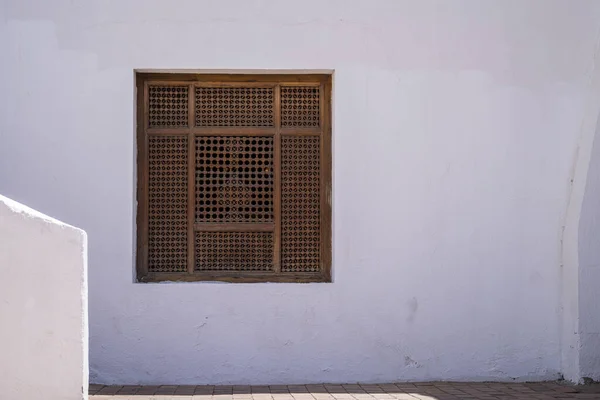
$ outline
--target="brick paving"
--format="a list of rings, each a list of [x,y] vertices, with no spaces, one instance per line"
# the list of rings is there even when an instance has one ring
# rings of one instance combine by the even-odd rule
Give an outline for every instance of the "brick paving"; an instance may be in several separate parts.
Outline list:
[[[317,385],[234,386],[182,386],[172,385],[150,386],[119,386],[89,385],[90,400],[383,400],[387,399],[406,400],[455,400],[470,399],[474,400],[543,399],[600,399],[600,385],[574,386],[561,382],[509,383],[474,383],[431,382],[421,383]]]

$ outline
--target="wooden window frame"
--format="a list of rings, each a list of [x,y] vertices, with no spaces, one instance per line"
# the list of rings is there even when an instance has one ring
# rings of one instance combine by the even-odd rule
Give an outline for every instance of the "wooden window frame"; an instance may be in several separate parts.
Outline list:
[[[206,281],[218,281],[248,283],[255,282],[331,282],[332,240],[332,212],[331,208],[332,170],[331,116],[332,74],[241,74],[136,72],[137,189],[137,239],[136,260],[137,282],[179,281],[183,282]],[[148,189],[149,166],[148,161],[148,139],[150,135],[187,135],[189,148],[197,136],[206,135],[274,136],[274,156],[275,173],[274,186],[274,253],[274,271],[195,271],[194,239],[197,226],[193,207],[187,206],[187,260],[188,268],[186,272],[153,272],[148,270],[148,208],[149,204]],[[320,136],[320,173],[319,177],[320,219],[320,272],[281,272],[281,138],[286,135],[299,136]],[[246,127],[196,127],[195,122],[195,84],[220,87],[251,86],[274,87],[274,126],[266,128]],[[148,88],[150,84],[188,85],[188,126],[176,128],[150,128],[148,121]],[[318,128],[291,127],[281,128],[281,117],[280,87],[285,86],[318,86],[320,90],[320,122]],[[196,169],[190,148],[188,166],[188,204],[193,197],[195,180],[189,172]],[[268,229],[268,224],[256,224],[255,229],[241,231],[258,231]],[[224,231],[240,231],[233,224]]]

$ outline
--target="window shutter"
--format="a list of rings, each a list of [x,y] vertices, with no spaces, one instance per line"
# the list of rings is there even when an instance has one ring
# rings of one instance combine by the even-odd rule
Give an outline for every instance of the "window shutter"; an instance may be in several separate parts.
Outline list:
[[[143,281],[182,280],[220,280],[237,282],[270,281],[306,282],[330,280],[331,240],[330,186],[331,182],[330,75],[214,75],[138,74],[138,280]]]

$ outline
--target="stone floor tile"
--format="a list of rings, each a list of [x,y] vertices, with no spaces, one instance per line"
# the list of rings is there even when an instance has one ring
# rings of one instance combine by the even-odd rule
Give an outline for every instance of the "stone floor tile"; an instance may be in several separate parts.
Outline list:
[[[196,387],[195,385],[181,385],[176,388],[175,393],[176,394],[186,395],[190,395],[190,396],[194,394]]]
[[[175,385],[149,386],[128,385],[124,386],[108,386],[93,383],[89,388],[90,400],[389,400],[539,400],[576,399],[593,399],[600,400],[600,385],[582,386],[574,386],[561,382],[509,383],[482,383],[422,382],[424,383],[350,384],[249,386],[240,385],[236,386],[179,386]]]
[[[290,385],[288,388],[288,390],[292,393],[308,393],[308,390],[306,386],[302,385]]]
[[[252,399],[257,400],[272,400],[273,398],[271,394],[270,393],[266,393],[262,392],[264,393],[253,393],[252,395]]]
[[[294,399],[299,400],[314,400],[314,398],[312,394],[307,392],[293,392],[291,393]]]
[[[121,388],[121,386],[104,386],[104,387],[100,389],[97,393],[97,394],[104,395],[113,395],[117,393]]]
[[[158,386],[144,386],[140,388],[136,394],[139,395],[154,395],[158,389]]]

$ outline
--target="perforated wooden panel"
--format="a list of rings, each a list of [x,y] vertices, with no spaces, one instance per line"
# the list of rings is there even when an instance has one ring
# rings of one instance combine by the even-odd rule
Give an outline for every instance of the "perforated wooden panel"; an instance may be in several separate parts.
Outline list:
[[[148,154],[149,162],[149,191],[148,201],[149,205],[148,226],[148,270],[162,272],[186,271],[187,249],[186,239],[187,234],[187,137],[150,137]]]
[[[137,77],[138,123],[138,280],[143,281],[181,280],[222,280],[236,282],[262,282],[267,281],[296,282],[331,281],[331,122],[330,118],[331,76],[314,74],[285,75],[233,74],[181,74],[139,73]]]
[[[273,137],[252,137],[212,136],[212,137],[196,137],[196,182],[195,186],[196,200],[196,222],[239,222],[248,223],[273,221]]]
[[[196,87],[196,125],[210,127],[270,127],[274,125],[274,96],[272,88],[216,87]]]
[[[286,136],[282,137],[281,174],[282,187],[281,191],[282,201],[282,230],[281,267],[282,271],[305,272],[319,271],[320,266],[320,151],[319,137],[313,136]]]
[[[281,88],[281,125],[284,127],[318,127],[320,116],[320,100],[319,87],[298,86],[284,87]]]
[[[251,232],[196,232],[196,270],[211,271],[269,271],[273,269],[273,233]]]
[[[149,127],[184,127],[188,125],[188,86],[164,86],[149,86]]]

